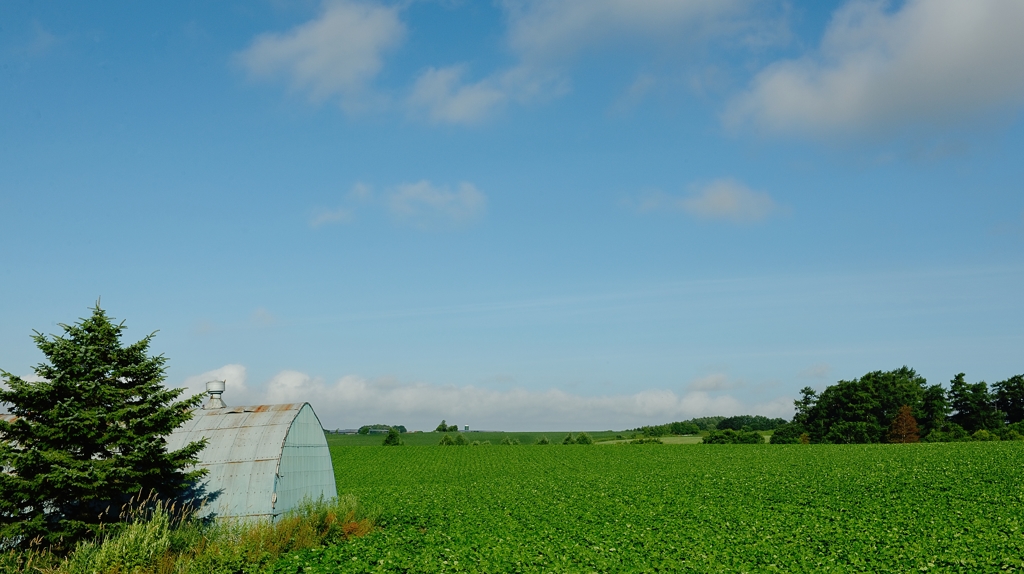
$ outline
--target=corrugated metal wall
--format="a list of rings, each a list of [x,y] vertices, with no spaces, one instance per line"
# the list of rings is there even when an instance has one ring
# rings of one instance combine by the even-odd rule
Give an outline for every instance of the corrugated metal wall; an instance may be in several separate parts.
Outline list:
[[[285,441],[278,472],[276,491],[277,495],[276,512],[286,512],[298,505],[304,496],[308,496],[315,500],[321,496],[325,499],[337,496],[335,477],[328,447],[321,424],[310,406],[305,404],[294,419]]]

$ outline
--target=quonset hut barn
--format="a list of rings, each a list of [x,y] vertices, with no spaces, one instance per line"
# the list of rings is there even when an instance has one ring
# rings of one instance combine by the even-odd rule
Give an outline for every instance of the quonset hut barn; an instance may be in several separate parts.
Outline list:
[[[274,519],[294,508],[306,497],[313,499],[335,497],[337,493],[331,458],[321,423],[308,403],[227,407],[220,398],[225,386],[223,380],[206,383],[210,397],[204,408],[195,410],[192,418],[167,437],[167,449],[174,450],[205,437],[209,443],[199,454],[199,467],[209,470],[203,484],[207,494],[212,496],[201,513],[221,517]]]

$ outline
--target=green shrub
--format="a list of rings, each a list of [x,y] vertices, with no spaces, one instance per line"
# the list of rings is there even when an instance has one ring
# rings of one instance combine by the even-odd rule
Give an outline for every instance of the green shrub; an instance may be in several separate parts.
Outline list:
[[[399,429],[394,428],[390,428],[383,442],[383,446],[400,446],[404,444],[401,438]]]
[[[1002,436],[1002,440],[1013,441],[1019,441],[1024,440],[1024,436],[1015,429],[1010,429]]]
[[[565,445],[575,444],[575,439],[572,434],[573,433],[568,433],[564,439],[563,438],[562,444]]]
[[[447,434],[444,434],[440,440],[439,443],[440,446],[452,446],[456,444],[451,437]]]
[[[922,439],[922,442],[963,442],[971,440],[971,436],[958,424],[951,422],[946,422],[939,428],[932,431]]]
[[[760,434],[753,431],[737,431],[730,429],[726,429],[721,431],[710,431],[708,435],[703,439],[702,444],[764,444],[764,437]]]
[[[799,444],[801,435],[805,433],[804,427],[797,423],[788,423],[777,427],[768,441],[772,444]]]
[[[629,441],[628,445],[629,444],[663,444],[662,439],[655,437],[644,437]]]
[[[520,440],[506,436],[501,440],[500,445],[520,445]]]
[[[457,433],[454,440],[454,444],[458,446],[464,446],[469,444],[469,442],[466,438],[462,433]]]
[[[984,429],[976,431],[972,436],[973,441],[999,441],[1000,437],[996,434],[992,433]]]
[[[593,439],[587,432],[583,432],[578,434],[575,440],[575,444],[588,445],[593,444]]]
[[[541,436],[536,442],[537,445],[546,445],[550,444],[550,440],[545,436]]]

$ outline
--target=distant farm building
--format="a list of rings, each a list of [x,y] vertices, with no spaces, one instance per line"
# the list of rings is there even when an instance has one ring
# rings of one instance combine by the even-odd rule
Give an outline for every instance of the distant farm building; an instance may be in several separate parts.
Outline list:
[[[167,450],[178,450],[191,442],[207,439],[207,446],[199,454],[199,467],[208,471],[203,484],[210,499],[203,510],[203,514],[225,517],[274,519],[294,508],[306,497],[313,499],[335,497],[337,493],[331,458],[321,423],[308,403],[230,407],[225,406],[221,398],[224,388],[222,380],[206,383],[210,398],[204,408],[193,411],[193,417],[167,437]]]

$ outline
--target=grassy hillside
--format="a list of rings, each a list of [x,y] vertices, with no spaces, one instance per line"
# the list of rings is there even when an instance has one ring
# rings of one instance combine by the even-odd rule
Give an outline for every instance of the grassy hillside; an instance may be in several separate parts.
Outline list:
[[[522,445],[533,445],[542,437],[547,437],[551,443],[560,443],[569,432],[564,431],[550,432],[472,432],[461,433],[470,441],[489,442],[494,445],[498,445],[504,438],[519,440]],[[381,446],[385,435],[352,435],[326,434],[329,446]],[[420,433],[405,433],[400,436],[407,446],[436,446],[445,433],[429,432]],[[605,440],[613,440],[618,435],[627,436],[631,433],[608,431],[587,431],[596,441]],[[446,433],[452,436],[456,433]]]

